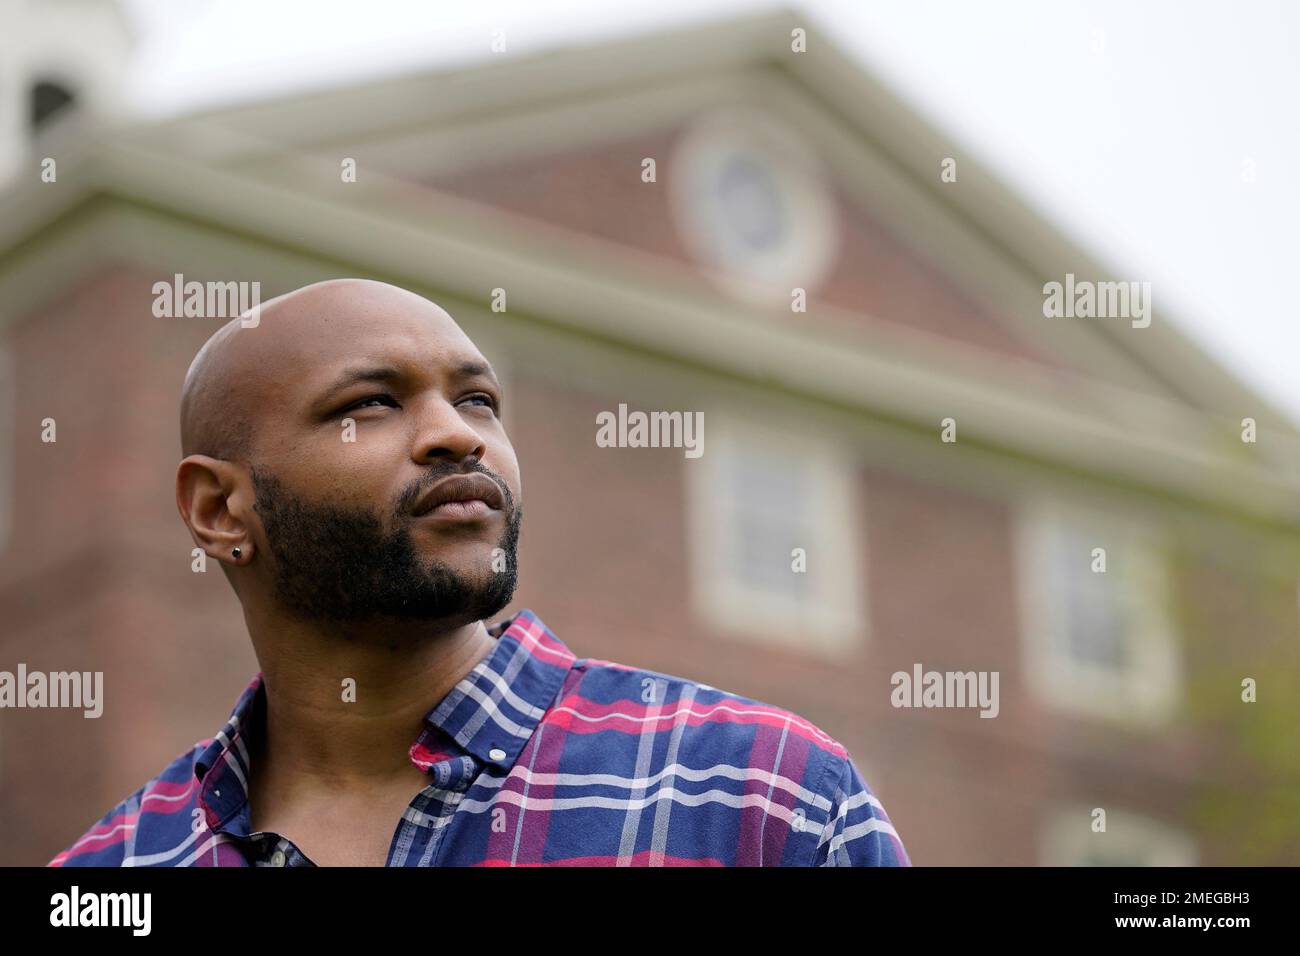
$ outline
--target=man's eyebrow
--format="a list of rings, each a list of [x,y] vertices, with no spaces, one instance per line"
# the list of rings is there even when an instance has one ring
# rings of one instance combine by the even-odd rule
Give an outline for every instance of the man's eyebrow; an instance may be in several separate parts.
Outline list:
[[[403,377],[401,372],[396,368],[389,366],[379,366],[348,369],[323,390],[322,395],[327,396],[359,382],[384,382],[391,383],[399,380]]]
[[[323,395],[328,396],[347,387],[360,382],[373,382],[394,383],[403,379],[406,374],[402,370],[392,366],[349,368],[324,390]],[[472,360],[466,360],[458,364],[451,373],[453,378],[462,379],[482,376],[491,379],[499,388],[499,383],[494,372],[488,364]]]
[[[499,382],[495,373],[489,364],[469,360],[459,364],[453,372],[453,377],[462,378],[470,378],[482,376],[490,379],[499,386]]]

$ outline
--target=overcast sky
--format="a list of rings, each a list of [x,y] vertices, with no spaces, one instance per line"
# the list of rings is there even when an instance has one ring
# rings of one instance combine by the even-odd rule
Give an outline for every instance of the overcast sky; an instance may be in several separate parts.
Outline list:
[[[1285,291],[1300,273],[1300,177],[1287,163],[1300,161],[1300,4],[1277,0],[1089,0],[804,0],[813,27],[854,55],[1105,263],[1116,278],[1151,281],[1156,307],[1170,309],[1206,350],[1300,422],[1300,307]],[[316,0],[311,4],[252,0],[126,0],[139,30],[128,95],[139,111],[154,115],[486,57],[491,30],[504,29],[510,56],[570,43],[779,6],[754,0],[565,0],[456,3],[431,0]]]

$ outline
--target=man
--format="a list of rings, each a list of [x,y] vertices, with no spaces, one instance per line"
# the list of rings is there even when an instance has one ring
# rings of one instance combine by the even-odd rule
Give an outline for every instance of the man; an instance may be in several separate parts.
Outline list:
[[[199,351],[185,379],[181,405],[182,460],[175,479],[178,509],[196,545],[221,566],[239,599],[261,671],[242,693],[225,728],[175,760],[50,863],[63,866],[560,865],[911,865],[899,837],[842,745],[794,713],[684,679],[576,655],[528,609],[490,628],[485,622],[511,602],[523,498],[519,467],[501,421],[502,390],[488,362],[447,313],[414,293],[372,281],[336,280],[310,285],[262,305],[258,323],[224,325]]]

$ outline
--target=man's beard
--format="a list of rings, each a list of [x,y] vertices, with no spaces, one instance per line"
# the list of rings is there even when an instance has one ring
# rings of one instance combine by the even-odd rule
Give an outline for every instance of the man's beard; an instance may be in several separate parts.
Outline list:
[[[439,621],[455,626],[489,618],[510,603],[517,583],[516,548],[522,514],[506,484],[482,466],[471,469],[491,477],[502,490],[507,525],[489,561],[478,576],[465,575],[437,560],[423,566],[413,547],[409,504],[433,482],[425,480],[402,493],[390,518],[392,530],[386,533],[378,516],[366,510],[305,502],[288,491],[274,474],[254,467],[250,470],[256,495],[255,510],[261,517],[276,566],[276,598],[283,609],[305,620],[351,622],[380,618]]]

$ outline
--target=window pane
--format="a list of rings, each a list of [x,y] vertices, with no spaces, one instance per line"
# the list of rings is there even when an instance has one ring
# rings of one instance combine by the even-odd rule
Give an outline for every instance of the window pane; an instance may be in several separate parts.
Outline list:
[[[752,449],[738,449],[730,461],[730,524],[732,528],[733,566],[742,580],[758,589],[780,591],[796,597],[807,592],[807,575],[792,570],[792,550],[797,547],[808,548],[811,533],[806,526],[810,512],[805,498],[809,492],[800,465],[761,454]]]
[[[779,190],[767,169],[745,155],[733,155],[728,161],[719,178],[718,187],[721,204],[729,226],[745,246],[756,251],[765,250],[776,246],[786,231],[786,215]]]
[[[1121,596],[1121,582],[1113,578],[1111,570],[1099,574],[1092,570],[1092,550],[1096,545],[1096,535],[1083,533],[1077,529],[1070,529],[1060,536],[1055,572],[1063,583],[1067,652],[1080,663],[1121,672],[1129,662],[1129,624]]]
[[[792,570],[792,549],[799,546],[794,535],[785,528],[763,523],[760,519],[741,522],[736,538],[740,553],[736,566],[745,581],[757,588],[781,591],[798,597],[806,592],[807,574]]]

